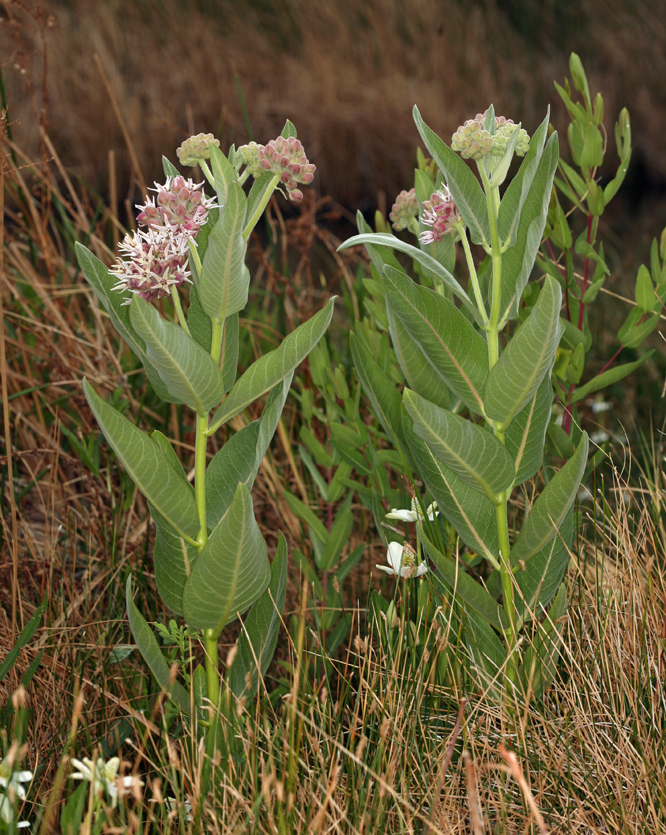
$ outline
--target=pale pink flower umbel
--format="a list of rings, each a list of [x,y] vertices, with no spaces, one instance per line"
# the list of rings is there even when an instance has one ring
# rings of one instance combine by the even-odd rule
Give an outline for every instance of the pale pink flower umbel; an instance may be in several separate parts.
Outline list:
[[[433,194],[430,199],[422,204],[423,212],[421,221],[424,225],[432,227],[432,230],[424,230],[419,237],[421,243],[426,244],[435,243],[441,241],[445,235],[453,231],[456,225],[460,221],[461,217],[448,188],[443,184],[440,189]]]
[[[185,281],[189,281],[190,272],[187,268],[189,249],[189,236],[172,227],[151,227],[146,231],[139,231],[127,236],[118,248],[129,260],[118,260],[109,271],[119,281],[112,289],[121,291],[127,290],[148,301],[169,295],[172,287],[178,287]],[[128,305],[131,301],[131,297],[122,302]]]
[[[207,198],[202,190],[203,182],[196,184],[191,180],[179,176],[168,179],[164,185],[155,183],[156,198],[147,197],[146,204],[136,206],[141,210],[136,219],[140,224],[151,227],[171,227],[194,239],[200,228],[204,226],[208,219],[209,209],[218,207],[213,198]]]
[[[417,216],[419,211],[417,195],[415,189],[413,188],[408,191],[404,190],[399,193],[392,207],[389,217],[395,230],[400,231],[408,227],[411,219]]]
[[[286,187],[290,200],[297,202],[303,200],[303,193],[297,188],[297,184],[308,184],[312,182],[316,168],[314,164],[309,163],[301,142],[294,137],[285,138],[281,136],[276,139],[269,141],[266,146],[259,146],[257,151],[261,167],[266,171],[280,175],[280,182]]]

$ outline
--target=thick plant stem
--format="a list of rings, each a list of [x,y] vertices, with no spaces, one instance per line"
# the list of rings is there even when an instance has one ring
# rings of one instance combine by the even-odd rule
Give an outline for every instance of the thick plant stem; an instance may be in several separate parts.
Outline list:
[[[502,584],[504,607],[510,624],[505,633],[507,655],[509,659],[507,665],[507,678],[514,685],[517,678],[517,668],[514,654],[518,638],[516,626],[513,578],[510,562],[510,545],[508,527],[508,501],[511,493],[505,491],[498,496],[496,508],[496,519],[500,552],[500,575]],[[492,269],[492,298],[490,316],[487,328],[488,356],[491,370],[499,360],[499,327],[502,298],[502,257],[497,225],[497,218],[499,207],[499,191],[497,187],[486,189],[489,222],[491,237]],[[492,421],[493,431],[498,440],[504,445],[505,441],[504,435],[497,422]],[[487,180],[482,173],[484,185],[488,185]]]
[[[195,499],[200,527],[197,539],[197,549],[200,553],[206,544],[207,538],[205,477],[206,473],[206,455],[208,420],[208,413],[204,414],[197,414],[196,425],[195,454]]]

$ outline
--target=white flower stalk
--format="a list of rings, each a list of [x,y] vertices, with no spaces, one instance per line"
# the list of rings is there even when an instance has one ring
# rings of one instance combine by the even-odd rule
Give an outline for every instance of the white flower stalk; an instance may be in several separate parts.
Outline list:
[[[26,791],[22,784],[30,782],[33,778],[33,773],[29,771],[13,771],[12,767],[5,761],[0,761],[0,819],[8,825],[14,823],[14,805],[17,799],[22,802],[26,797]],[[26,828],[30,826],[29,822],[19,822],[15,823],[17,828]]]
[[[376,568],[389,574],[403,578],[420,577],[428,571],[428,566],[424,561],[417,564],[418,556],[412,547],[406,543],[404,545],[397,542],[391,542],[388,547],[387,556],[388,565],[376,565]]]
[[[390,513],[386,514],[387,519],[397,520],[409,523],[410,522],[424,521],[424,516],[419,502],[413,497],[410,510],[393,508]],[[436,502],[434,502],[426,509],[426,515],[429,521],[434,521],[434,519],[439,513]]]
[[[117,756],[106,762],[100,757],[95,763],[87,757],[82,760],[72,758],[72,766],[78,770],[69,776],[76,780],[83,780],[93,783],[95,795],[102,790],[108,795],[114,808],[117,804],[119,798],[123,798],[130,791],[136,791],[145,784],[139,779],[130,775],[122,777],[117,776],[120,761]]]

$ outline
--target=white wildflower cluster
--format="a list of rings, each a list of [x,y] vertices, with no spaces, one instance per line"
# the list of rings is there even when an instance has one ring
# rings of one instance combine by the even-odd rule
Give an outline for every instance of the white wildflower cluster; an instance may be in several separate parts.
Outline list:
[[[14,823],[14,809],[16,802],[25,800],[26,792],[23,784],[31,782],[34,776],[31,771],[14,771],[12,766],[6,759],[0,762],[0,820],[9,825]],[[16,822],[16,828],[26,828],[30,826],[29,822]]]
[[[72,779],[85,781],[93,783],[93,791],[97,795],[102,791],[110,798],[112,807],[116,806],[119,799],[123,799],[130,792],[136,794],[144,784],[140,779],[130,775],[119,777],[118,772],[120,761],[118,757],[113,757],[106,762],[100,757],[94,762],[88,758],[81,760],[72,758],[72,766],[77,770],[70,775]]]

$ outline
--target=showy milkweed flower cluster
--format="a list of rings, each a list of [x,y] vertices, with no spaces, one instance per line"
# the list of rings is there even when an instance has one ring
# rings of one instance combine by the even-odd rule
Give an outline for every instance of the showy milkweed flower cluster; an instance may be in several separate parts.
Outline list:
[[[109,271],[119,280],[113,289],[121,291],[128,290],[149,301],[169,295],[172,287],[177,288],[189,279],[188,259],[190,242],[194,242],[199,231],[207,222],[210,209],[217,207],[214,198],[206,198],[202,188],[203,183],[196,184],[191,180],[179,176],[168,179],[164,185],[156,183],[156,198],[147,197],[145,205],[136,205],[141,210],[136,220],[147,228],[126,236],[118,248],[125,258],[117,261]],[[123,304],[131,303],[129,297]]]
[[[459,153],[465,159],[472,159],[479,160],[490,153],[494,156],[503,156],[506,150],[508,142],[514,131],[519,128],[513,121],[502,116],[495,116],[495,131],[492,135],[485,127],[487,111],[476,115],[474,119],[468,120],[453,133],[451,148]],[[529,137],[526,131],[520,127],[520,133],[515,146],[515,155],[524,156],[529,148]]]
[[[264,145],[258,145],[254,143],[241,147],[238,152],[243,160],[249,167],[250,172],[256,177],[264,171],[280,176],[280,183],[286,188],[289,198],[296,203],[303,199],[303,194],[298,185],[311,183],[314,177],[316,166],[308,161],[302,143],[294,136],[287,138],[280,136]]]
[[[423,214],[420,221],[425,225],[432,227],[431,230],[424,230],[419,237],[421,243],[426,244],[435,243],[441,241],[445,235],[453,231],[461,220],[461,216],[453,200],[449,188],[442,184],[439,190],[433,193],[429,200],[422,204]]]
[[[417,217],[419,209],[415,187],[408,191],[404,190],[399,193],[392,207],[389,217],[395,230],[400,231],[407,228],[413,218]]]

